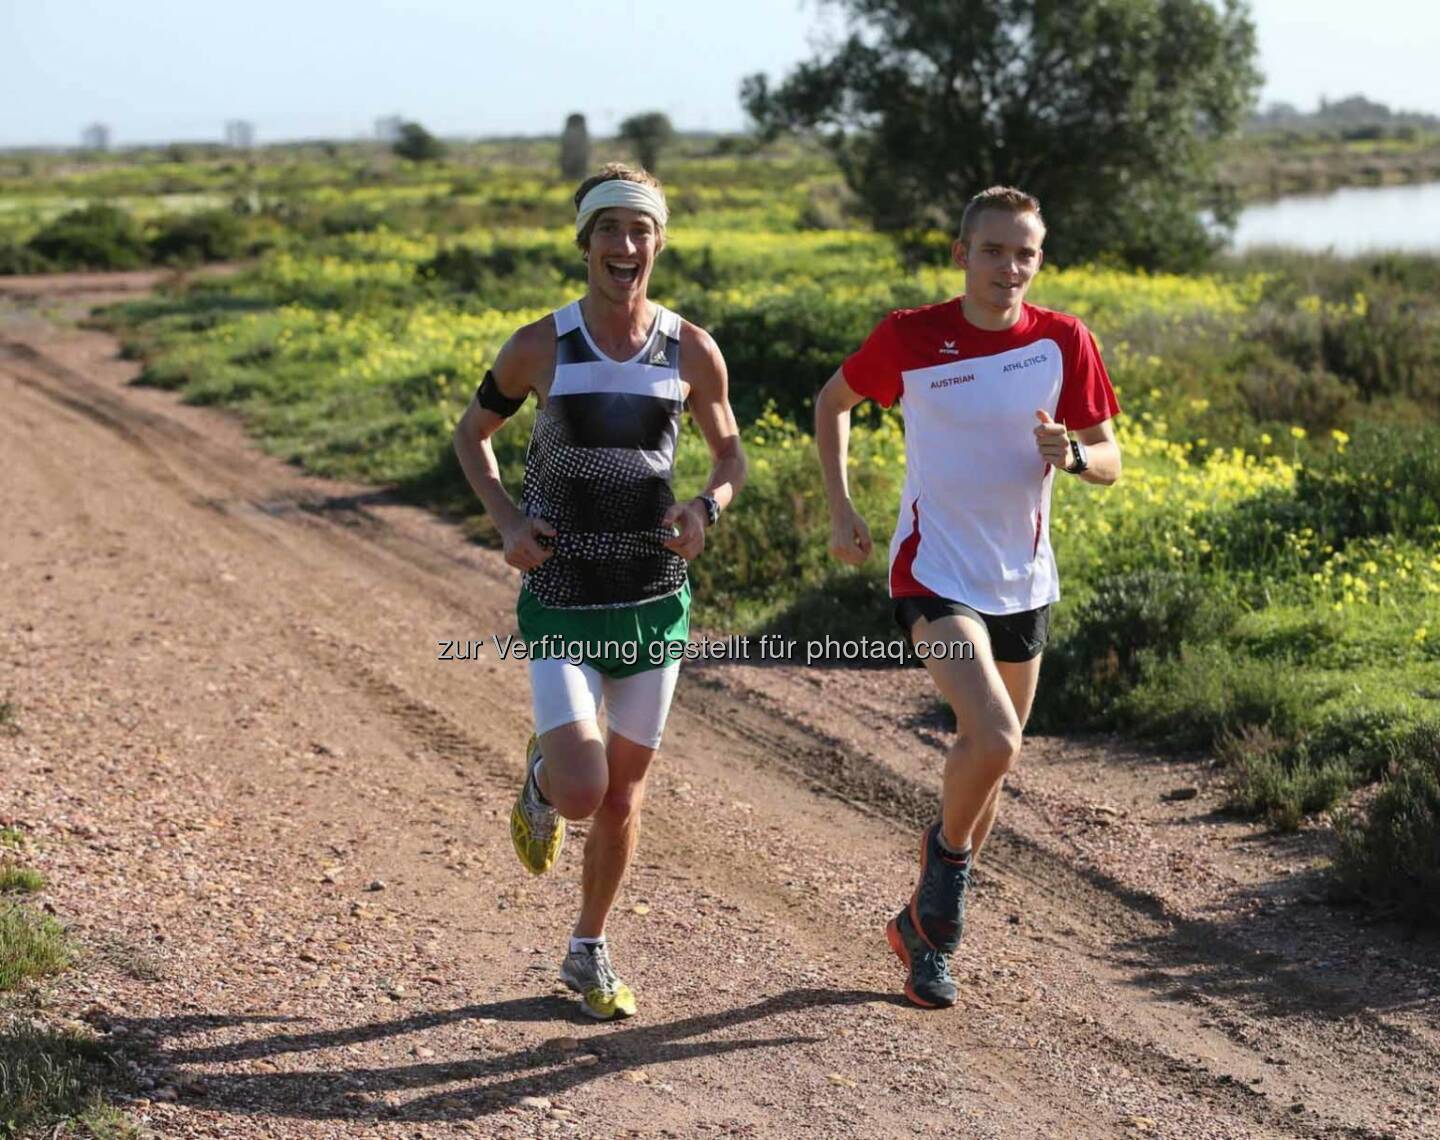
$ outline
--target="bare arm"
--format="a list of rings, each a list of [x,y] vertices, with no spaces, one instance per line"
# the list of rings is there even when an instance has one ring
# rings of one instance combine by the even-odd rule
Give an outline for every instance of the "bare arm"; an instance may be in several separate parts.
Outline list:
[[[873,545],[868,527],[851,502],[848,489],[847,465],[851,410],[864,399],[848,385],[841,370],[837,370],[822,388],[816,400],[815,411],[815,437],[831,520],[830,552],[841,560],[854,565],[862,564],[871,552]]]
[[[709,334],[695,326],[687,324],[682,332],[682,374],[690,386],[689,404],[692,417],[706,442],[712,457],[712,467],[702,494],[712,496],[722,510],[728,507],[743,486],[747,475],[747,464],[734,415],[728,399],[728,374],[722,354]],[[664,523],[679,528],[680,534],[664,542],[667,547],[689,560],[696,558],[704,548],[706,513],[697,498],[675,504],[666,512]]]
[[[1114,432],[1113,419],[1108,419],[1098,424],[1076,431],[1075,436],[1086,447],[1087,469],[1078,476],[1082,481],[1098,485],[1112,485],[1119,479],[1122,467],[1120,448]],[[1056,467],[1067,471],[1073,466],[1074,456],[1068,442],[1068,432],[1064,424],[1055,422],[1044,410],[1037,410],[1036,416],[1039,422],[1034,430],[1040,455],[1047,462]]]
[[[1113,485],[1120,477],[1122,470],[1121,450],[1115,434],[1113,419],[1108,419],[1099,424],[1076,431],[1075,435],[1086,448],[1088,467],[1080,476],[1083,481],[1099,485]]]
[[[503,486],[490,438],[506,422],[506,418],[472,400],[453,432],[453,446],[465,476],[501,535],[506,563],[522,570],[532,570],[550,557],[552,552],[538,541],[540,536],[554,537],[555,530],[545,519],[528,519]],[[533,391],[537,376],[543,373],[547,348],[554,340],[541,329],[542,321],[518,331],[501,350],[491,370],[499,390],[506,398],[521,399]]]

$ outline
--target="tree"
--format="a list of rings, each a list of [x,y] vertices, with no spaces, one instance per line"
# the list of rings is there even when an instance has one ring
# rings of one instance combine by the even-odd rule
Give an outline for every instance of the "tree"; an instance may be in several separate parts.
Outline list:
[[[585,118],[583,114],[573,113],[567,117],[561,140],[561,150],[560,163],[562,178],[571,181],[577,181],[585,177],[589,169],[590,142]]]
[[[663,112],[651,112],[633,116],[623,121],[619,128],[619,136],[633,144],[641,166],[652,173],[657,171],[660,152],[673,140],[674,130],[669,118]]]
[[[438,160],[444,156],[446,149],[445,145],[417,122],[405,122],[400,126],[398,136],[392,147],[393,152],[400,157],[419,162]]]
[[[1110,254],[1145,268],[1190,268],[1208,259],[1237,212],[1237,202],[1216,177],[1219,142],[1238,128],[1258,89],[1255,31],[1242,0],[1068,0],[825,0],[847,12],[850,33],[832,54],[802,64],[776,88],[760,73],[741,84],[742,104],[765,136],[793,129],[820,133],[875,227],[912,242],[938,227],[953,235],[968,197],[992,184],[1016,185],[1040,197],[1049,225],[1046,252],[1061,264]]]

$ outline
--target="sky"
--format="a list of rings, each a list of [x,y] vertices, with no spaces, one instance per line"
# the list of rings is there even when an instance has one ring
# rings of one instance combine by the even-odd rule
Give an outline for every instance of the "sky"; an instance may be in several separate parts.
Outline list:
[[[778,78],[840,28],[832,8],[815,0],[670,0],[504,0],[255,0],[225,7],[189,0],[0,0],[0,146],[76,143],[87,123],[106,123],[116,144],[220,138],[227,118],[252,121],[259,141],[370,135],[380,116],[399,114],[443,135],[557,134],[568,112],[584,112],[593,134],[609,134],[632,112],[663,109],[680,129],[739,130],[746,124],[736,96],[741,78],[759,70]],[[1312,109],[1320,98],[1360,93],[1394,107],[1440,114],[1440,2],[1420,0],[1252,0],[1267,81],[1261,97]]]

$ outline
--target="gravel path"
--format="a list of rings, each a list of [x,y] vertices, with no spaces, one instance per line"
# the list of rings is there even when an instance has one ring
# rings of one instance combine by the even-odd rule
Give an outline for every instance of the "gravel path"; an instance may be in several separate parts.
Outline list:
[[[514,577],[494,553],[467,544],[455,529],[374,489],[315,480],[257,452],[231,418],[137,387],[112,338],[71,324],[95,302],[154,284],[147,275],[0,281],[0,698],[13,702],[21,732],[0,738],[0,824],[22,827],[51,885],[43,897],[88,951],[46,1000],[54,1017],[85,1020],[121,1045],[129,1110],[162,1137],[732,1136],[821,1137],[1440,1137],[1440,957],[1436,944],[1328,907],[1317,866],[1330,854],[1328,831],[1276,838],[1216,812],[1222,794],[1206,765],[1097,742],[1030,739],[979,883],[954,1012],[928,1015],[905,1006],[880,926],[910,889],[918,824],[933,813],[946,730],[919,671],[714,662],[687,668],[648,803],[641,852],[610,932],[619,963],[639,995],[641,1017],[615,1026],[587,1022],[555,974],[577,895],[579,842],[571,842],[555,874],[532,880],[513,859],[505,824],[529,724],[524,666],[499,660],[490,637],[513,632]],[[443,640],[486,642],[477,660],[437,661]]]

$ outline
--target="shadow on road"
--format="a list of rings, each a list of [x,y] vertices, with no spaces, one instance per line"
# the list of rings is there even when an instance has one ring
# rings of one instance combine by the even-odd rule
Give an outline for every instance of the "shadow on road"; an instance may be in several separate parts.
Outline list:
[[[583,1085],[628,1070],[738,1052],[817,1043],[820,1037],[792,1033],[719,1038],[713,1035],[781,1016],[822,1008],[900,1001],[896,994],[800,988],[741,1007],[664,1023],[622,1022],[611,1032],[582,1039],[578,1053],[541,1045],[471,1060],[426,1061],[379,1068],[320,1068],[294,1072],[202,1073],[205,1109],[319,1119],[382,1115],[393,1121],[426,1122],[468,1119],[500,1112],[524,1095],[556,1099]],[[589,1023],[571,1000],[559,995],[485,1003],[315,1032],[289,1032],[205,1048],[167,1047],[166,1041],[188,1032],[256,1021],[295,1022],[294,1018],[195,1016],[117,1021],[116,1035],[156,1036],[158,1042],[150,1059],[155,1063],[187,1066],[271,1058],[392,1038],[445,1025],[491,1019],[501,1022]],[[429,1089],[428,1094],[403,1102],[385,1102],[386,1094],[411,1093]]]

